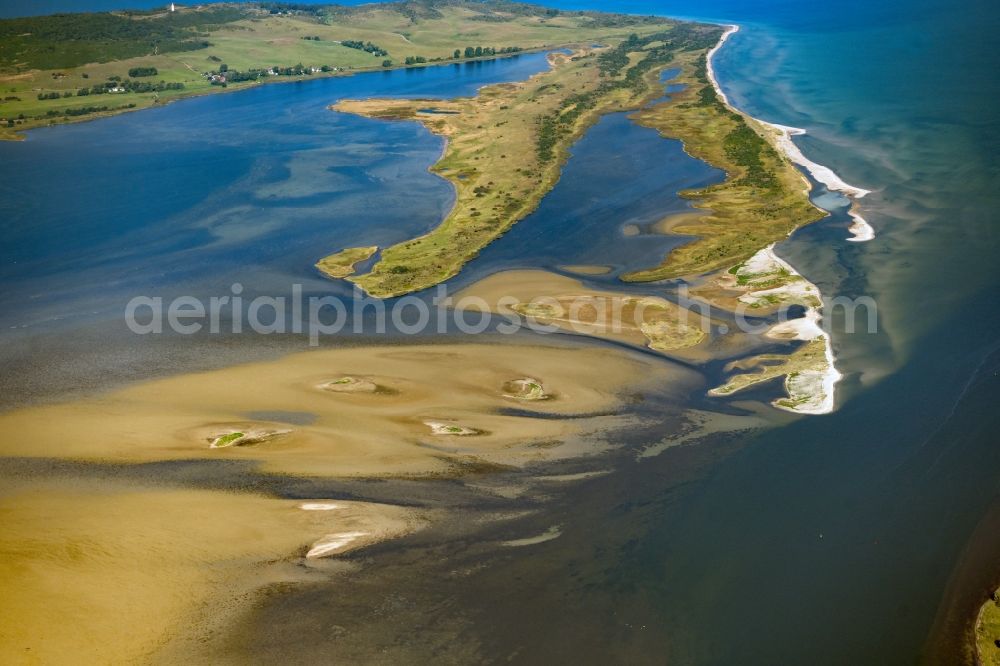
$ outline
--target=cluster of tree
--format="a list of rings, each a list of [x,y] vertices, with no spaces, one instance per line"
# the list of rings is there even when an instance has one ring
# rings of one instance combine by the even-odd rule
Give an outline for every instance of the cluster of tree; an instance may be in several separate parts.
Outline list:
[[[584,25],[588,27],[622,27],[660,23],[665,22],[661,17],[607,13],[603,11],[568,11],[520,2],[475,3],[469,8],[479,13],[470,19],[486,22],[508,22],[520,17],[534,17],[549,19],[564,16],[589,19]]]
[[[768,155],[776,159],[773,148],[737,115],[739,122],[737,127],[727,134],[723,141],[723,145],[727,158],[746,169],[745,175],[738,181],[739,184],[767,189],[776,187],[779,183],[774,172],[765,167],[761,159],[762,155]]]
[[[153,76],[159,75],[156,67],[135,67],[128,70],[128,75],[133,78]]]
[[[457,59],[463,56],[467,58],[490,56],[498,54],[506,54],[519,52],[523,50],[521,47],[513,46],[500,48],[499,50],[493,47],[471,46],[467,46],[464,50],[456,49],[453,53],[453,58]]]
[[[662,23],[664,18],[655,16],[640,16],[625,14],[612,14],[597,12],[578,12],[578,15],[587,16],[591,19],[589,27],[600,28],[617,28],[640,25],[645,25]]]
[[[433,2],[405,0],[403,2],[391,3],[392,8],[408,19],[412,23],[416,23],[422,20],[434,20],[443,18],[444,15],[433,6]]]
[[[125,80],[120,83],[120,87],[124,87],[127,92],[137,93],[154,92],[159,92],[184,89],[184,84],[180,82],[167,82],[161,81],[157,83],[130,81],[132,80]]]
[[[78,116],[108,110],[107,106],[102,106],[100,107],[87,107],[72,109],[67,109],[63,112],[68,116]],[[117,107],[115,108],[135,108],[135,103],[130,103],[125,105]]]
[[[225,87],[230,83],[235,83],[259,80],[272,75],[277,76],[299,76],[312,74],[312,68],[300,64],[290,67],[283,67],[275,66],[269,70],[253,68],[243,72],[231,69],[221,70],[217,73],[224,73],[226,81],[218,80],[213,80],[211,84]],[[318,68],[321,72],[328,73],[334,70],[330,65],[324,65]]]
[[[283,2],[260,2],[261,8],[267,10],[270,14],[289,13],[304,14],[316,16],[320,16],[325,8],[314,4]]]
[[[123,81],[117,81],[110,78],[106,83],[94,85],[90,88],[81,88],[76,92],[76,96],[98,95],[107,93],[116,88],[124,89],[124,92],[131,93],[137,93],[160,92],[172,90],[181,90],[185,87],[183,83],[177,82],[168,83],[163,81],[157,83],[134,81],[127,79]],[[63,94],[64,98],[71,95]]]
[[[81,95],[85,95],[90,94],[90,89],[85,89],[82,91],[65,90],[62,94],[56,91],[44,93],[40,93],[36,96],[38,100],[46,100],[72,97],[78,94]]]
[[[422,56],[407,56],[405,59],[405,64],[408,65],[418,64],[427,62],[426,58]]]
[[[611,76],[615,76],[619,75],[621,71],[629,62],[629,53],[638,49],[640,42],[637,34],[633,33],[625,41],[619,44],[616,48],[606,51],[598,56],[598,63],[602,75]]]
[[[373,54],[374,56],[383,57],[388,55],[388,51],[369,41],[365,42],[354,40],[342,40],[341,43],[345,47],[364,51]]]
[[[309,41],[322,41],[320,37],[318,36],[312,35],[314,36],[305,36],[301,37],[301,39]]]
[[[109,110],[107,106],[87,106],[89,107],[84,107],[62,110],[62,111],[54,109],[47,111],[46,116],[50,117],[60,115],[77,116],[100,112]]]

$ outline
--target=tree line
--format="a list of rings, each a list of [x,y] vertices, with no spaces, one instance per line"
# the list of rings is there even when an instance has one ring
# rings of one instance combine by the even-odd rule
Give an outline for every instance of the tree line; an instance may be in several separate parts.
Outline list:
[[[99,95],[108,93],[118,88],[116,92],[137,93],[159,92],[184,89],[184,84],[179,82],[167,82],[161,81],[157,83],[134,81],[127,79],[123,81],[118,77],[111,77],[107,82],[88,87],[60,92],[56,91],[38,93],[37,100],[49,100],[79,96]]]
[[[269,69],[253,68],[243,72],[231,69],[224,65],[220,66],[220,73],[225,74],[225,81],[213,80],[211,84],[225,87],[230,83],[235,83],[259,80],[271,76],[299,76],[312,74],[312,68],[299,64],[287,67],[276,66]],[[317,69],[325,74],[331,72],[335,69],[328,65],[323,65]]]
[[[341,45],[351,49],[361,50],[376,56],[381,57],[387,56],[388,52],[379,46],[369,41],[365,42],[354,40],[341,40]]]
[[[482,57],[521,52],[524,49],[516,46],[504,47],[497,49],[493,47],[474,46],[469,46],[464,49],[455,49],[451,57],[453,59]],[[448,59],[439,57],[428,59],[423,56],[406,56],[403,62],[407,65],[421,64],[431,62],[440,62]],[[389,67],[393,65],[392,61],[388,59],[383,61],[383,67]]]
[[[497,49],[493,47],[474,46],[466,46],[464,52],[457,48],[453,53],[453,58],[457,59],[463,56],[463,52],[465,58],[481,57],[486,56],[490,56],[498,54],[506,54],[519,52],[523,50],[521,47],[514,46],[504,47]]]

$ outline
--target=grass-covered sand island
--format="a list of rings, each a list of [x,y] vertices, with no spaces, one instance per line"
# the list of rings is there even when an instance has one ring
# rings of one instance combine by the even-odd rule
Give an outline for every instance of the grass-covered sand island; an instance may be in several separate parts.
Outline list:
[[[373,295],[386,298],[425,289],[452,277],[483,248],[535,209],[539,201],[557,183],[570,146],[604,113],[637,109],[661,95],[660,73],[688,52],[704,54],[718,41],[721,27],[664,21],[644,28],[648,34],[633,33],[625,38],[605,35],[601,44],[584,44],[549,54],[550,69],[524,82],[486,86],[474,97],[450,100],[346,100],[334,105],[334,110],[389,120],[416,120],[448,140],[443,156],[432,169],[456,187],[456,203],[441,225],[425,235],[384,249],[370,273],[348,278]]]
[[[679,353],[698,346],[707,339],[706,324],[668,299],[654,296],[640,296],[585,287],[579,280],[543,271],[524,270],[497,273],[468,287],[457,295],[458,304],[468,303],[468,309],[475,310],[485,303],[488,311],[502,315],[513,313],[522,317],[531,325],[548,330],[556,329],[570,333],[604,339],[661,352]]]

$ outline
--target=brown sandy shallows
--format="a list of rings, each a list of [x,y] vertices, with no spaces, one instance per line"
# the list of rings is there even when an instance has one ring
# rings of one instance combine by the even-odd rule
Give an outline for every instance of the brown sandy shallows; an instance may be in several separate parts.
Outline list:
[[[560,269],[570,273],[574,273],[580,275],[604,275],[609,273],[613,270],[611,266],[597,265],[567,265],[559,267]]]
[[[553,326],[565,331],[607,339],[664,352],[674,352],[697,346],[706,339],[698,313],[687,313],[677,305],[663,298],[648,296],[636,296],[586,287],[575,279],[539,270],[518,270],[497,273],[461,291],[456,298],[457,305],[473,311],[483,304],[476,299],[482,299],[492,312],[513,312],[542,326]]]
[[[680,378],[679,369],[607,349],[573,349],[543,346],[477,345],[392,346],[310,351],[277,360],[152,381],[102,396],[59,405],[33,407],[0,414],[0,455],[96,459],[129,462],[199,458],[260,461],[264,471],[322,476],[447,475],[478,464],[512,465],[577,456],[595,446],[577,435],[616,425],[613,416],[570,419],[534,418],[529,413],[574,415],[613,411],[621,393],[633,393],[647,382],[665,383]],[[513,406],[503,389],[509,381],[527,377],[537,379],[554,398],[542,401],[516,401],[521,413],[514,417],[500,412]],[[220,435],[252,429],[267,432],[289,431],[252,445],[209,448]],[[317,418],[307,426],[248,420],[249,412],[309,412]],[[335,393],[323,387],[345,376],[374,383],[384,391]],[[476,436],[454,437],[435,435],[427,422],[449,424],[476,432]],[[531,445],[541,440],[560,444],[545,448]]]
[[[695,224],[702,218],[711,214],[711,211],[703,210],[694,210],[669,215],[652,224],[650,228],[653,232],[666,235],[675,234],[677,228]]]
[[[0,414],[0,455],[136,462],[196,458],[259,461],[266,471],[335,476],[447,475],[594,453],[610,445],[589,433],[607,433],[627,417],[592,415],[617,409],[621,397],[651,383],[688,385],[695,373],[618,350],[505,344],[451,345],[316,350],[266,362],[152,381],[101,396],[60,405],[33,407]],[[411,532],[444,517],[448,509],[421,509],[319,498],[295,501],[211,490],[151,486],[103,478],[16,479],[0,488],[0,663],[135,663],[201,654],[205,638],[226,630],[268,590],[303,583],[362,565],[334,557],[348,551]],[[542,386],[547,400],[517,400],[518,417],[501,413],[512,406],[511,382],[528,381]],[[248,419],[254,412],[309,412],[317,418],[307,426]],[[228,432],[260,437],[256,443],[210,448]],[[336,392],[327,388],[346,379],[357,385],[375,384],[381,390]]]
[[[0,496],[0,664],[87,663],[142,663],[163,647],[178,642],[194,643],[218,630],[256,600],[264,586],[308,580],[347,565],[304,558],[307,551],[334,534],[363,534],[339,551],[411,532],[425,524],[421,512],[396,506],[337,501],[335,510],[303,510],[301,502],[206,490],[150,489],[103,479],[99,481],[7,482]]]

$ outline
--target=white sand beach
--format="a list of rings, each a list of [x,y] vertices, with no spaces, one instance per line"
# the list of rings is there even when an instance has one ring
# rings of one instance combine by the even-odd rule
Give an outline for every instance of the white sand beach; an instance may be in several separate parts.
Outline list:
[[[854,200],[861,199],[872,191],[848,184],[827,166],[816,163],[805,156],[790,137],[808,133],[805,129],[767,122],[744,114],[764,127],[771,130],[775,146],[794,163],[806,169],[815,180],[826,186],[829,190],[839,192]],[[712,63],[713,57],[729,38],[739,30],[738,25],[729,25],[717,44],[707,54],[706,68],[708,77],[721,101],[728,107],[736,111],[718,82]],[[853,223],[849,229],[853,237],[846,239],[853,242],[865,242],[873,239],[875,235],[874,229],[855,209],[853,202],[850,213]]]
[[[763,289],[754,289],[752,281],[746,285],[747,291],[738,300],[745,303],[771,302],[777,304],[799,303],[807,310],[802,318],[779,322],[767,330],[765,337],[782,340],[817,341],[822,343],[825,362],[796,368],[786,376],[785,387],[792,402],[778,400],[771,403],[777,408],[801,414],[823,414],[832,412],[835,406],[835,386],[842,376],[836,368],[830,337],[821,327],[821,306],[818,288],[799,274],[791,264],[776,255],[772,244],[758,252],[739,269],[749,274],[763,276],[765,283],[769,283],[768,276],[784,274],[780,285]],[[728,395],[732,389],[720,387],[711,391],[709,395]]]

